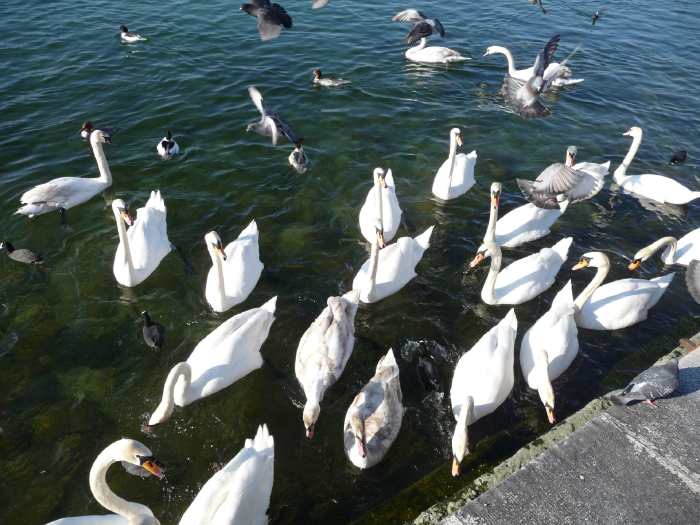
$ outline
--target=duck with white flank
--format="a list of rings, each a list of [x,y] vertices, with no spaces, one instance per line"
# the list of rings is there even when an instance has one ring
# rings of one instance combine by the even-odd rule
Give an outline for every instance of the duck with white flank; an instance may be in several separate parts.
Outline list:
[[[17,262],[34,265],[44,263],[43,258],[39,255],[32,251],[27,249],[15,249],[12,243],[6,240],[1,242],[0,243],[0,252],[6,252],[9,258]]]
[[[298,136],[291,128],[290,126],[283,121],[278,113],[268,109],[264,104],[262,95],[256,87],[250,86],[248,90],[251,99],[260,113],[261,117],[260,121],[254,122],[247,125],[246,131],[252,131],[261,135],[271,137],[273,145],[277,145],[278,140],[281,135],[294,145],[294,149],[288,158],[289,163],[299,173],[304,173],[308,168],[308,158],[305,153],[303,147],[303,138]]]
[[[20,197],[21,206],[15,213],[32,217],[58,210],[65,225],[65,211],[89,200],[112,185],[112,177],[103,148],[102,144],[111,144],[111,138],[109,134],[100,130],[93,130],[90,134],[90,142],[97,164],[100,176],[95,178],[69,177],[60,177],[34,187]]]
[[[396,14],[392,19],[394,21],[413,23],[414,25],[405,40],[407,44],[413,44],[419,41],[418,45],[407,50],[405,54],[406,58],[412,61],[422,63],[447,63],[469,60],[456,51],[445,47],[435,46],[426,47],[427,43],[427,37],[435,33],[444,38],[446,33],[443,26],[439,20],[427,17],[425,14],[415,9],[407,9]]]
[[[257,27],[262,41],[270,40],[279,37],[282,28],[290,29],[292,26],[292,19],[281,5],[276,3],[272,3],[268,0],[251,0],[251,3],[242,4],[240,10],[248,14],[257,18]]]
[[[322,71],[317,68],[313,70],[313,86],[330,87],[336,87],[349,84],[350,81],[342,79],[335,79],[322,76]]]
[[[128,30],[127,26],[121,24],[120,28],[121,36],[121,40],[126,43],[133,43],[147,40],[146,38],[137,33]]]
[[[161,158],[165,160],[168,160],[179,153],[179,146],[177,142],[172,139],[172,134],[170,130],[167,130],[166,136],[161,139],[157,145],[157,151]]]

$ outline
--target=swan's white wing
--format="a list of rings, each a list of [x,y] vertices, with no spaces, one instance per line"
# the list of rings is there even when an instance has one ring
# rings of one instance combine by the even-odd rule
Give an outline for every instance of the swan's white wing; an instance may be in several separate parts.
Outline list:
[[[392,17],[392,21],[406,22],[411,23],[417,23],[425,20],[428,18],[423,13],[415,9],[408,9],[398,13]]]
[[[141,270],[151,268],[155,269],[159,263],[171,250],[171,244],[168,238],[167,231],[166,208],[159,191],[153,191],[146,206],[137,210],[137,218],[127,232],[134,269]]]
[[[692,260],[700,260],[700,228],[693,230],[678,240],[676,253],[673,259],[670,258],[670,249],[666,248],[662,254],[662,260],[667,264],[678,264],[688,266]]]
[[[510,211],[498,220],[496,226],[496,242],[499,246],[511,248],[544,237],[550,233],[550,226],[564,213],[562,209],[551,210],[539,208],[530,202]]]
[[[259,279],[264,266],[259,257],[259,234],[256,222],[252,221],[239,235],[236,240],[228,244],[224,250],[227,256],[227,260],[223,261],[222,268],[224,275],[224,281],[225,295],[235,300],[236,304],[244,301],[253,290]]]
[[[578,326],[591,329],[602,330],[611,330],[624,328],[646,319],[648,314],[648,310],[658,302],[666,290],[674,276],[674,272],[660,277],[649,280],[632,278],[619,280],[608,283],[598,288],[575,316]]]
[[[447,200],[461,196],[465,193],[475,184],[474,171],[477,158],[476,151],[472,151],[468,155],[461,153],[456,155],[451,178],[450,173],[451,164],[449,159],[445,160],[439,169],[433,182],[432,191],[435,196],[444,200]]]
[[[658,202],[674,204],[684,204],[692,200],[700,197],[700,192],[694,192],[678,182],[668,177],[654,174],[645,174],[641,175],[632,175],[625,178],[620,186],[625,190],[637,194]]]
[[[254,440],[247,439],[245,445],[229,463],[206,482],[195,499],[182,516],[179,525],[230,525],[236,523],[258,525],[267,523],[266,512],[269,506],[274,474],[274,442],[265,425],[259,427]]]
[[[586,162],[577,163],[572,169],[582,172],[584,175],[576,186],[566,194],[571,202],[578,202],[589,199],[598,194],[603,187],[605,182],[605,178],[609,171],[610,161],[601,164]]]
[[[130,525],[127,519],[115,514],[109,515],[100,515],[86,516],[62,518],[51,522],[45,525]]]

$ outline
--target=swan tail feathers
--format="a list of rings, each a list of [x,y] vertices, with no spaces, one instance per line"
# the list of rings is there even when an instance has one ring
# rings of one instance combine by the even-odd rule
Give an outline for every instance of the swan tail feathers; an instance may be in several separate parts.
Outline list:
[[[478,157],[476,150],[472,150],[471,152],[467,154],[467,158],[472,161],[476,162],[476,161]]]
[[[259,233],[258,227],[256,221],[253,219],[245,229],[240,233],[239,238],[250,237],[258,237]]]
[[[572,314],[574,313],[574,300],[571,280],[569,280],[561,290],[557,294],[554,298],[550,310],[562,316]]]
[[[566,237],[557,242],[552,248],[564,261],[567,259],[569,250],[571,246],[573,241],[573,237]]]
[[[501,326],[512,330],[517,333],[518,322],[514,308],[511,308],[506,315],[500,322]]]
[[[386,172],[384,179],[388,187],[396,189],[395,188],[395,182],[393,176],[392,170],[389,168]]]
[[[685,278],[688,290],[690,294],[697,303],[700,303],[700,261],[697,260],[693,260],[689,263]]]
[[[386,355],[381,358],[376,367],[376,375],[382,374],[383,379],[387,382],[395,378],[399,379],[399,368],[394,355],[393,349],[390,348]]]
[[[277,296],[274,296],[260,307],[260,308],[265,310],[274,315],[274,314],[276,310],[276,306]]]
[[[421,234],[414,239],[415,241],[422,249],[424,251],[430,247],[430,240],[434,227],[435,226],[430,226],[426,231]]]
[[[36,216],[46,212],[43,206],[36,204],[25,204],[17,209],[13,214],[24,215],[30,217]]]
[[[261,452],[265,451],[269,449],[274,455],[274,438],[270,433],[266,423],[258,427],[255,437],[252,441],[251,446],[255,448],[256,451]],[[245,444],[248,445],[248,440]]]
[[[166,209],[165,205],[164,200],[161,195],[160,190],[155,190],[151,192],[149,200],[147,202],[146,207],[152,208],[162,212],[166,214]]]

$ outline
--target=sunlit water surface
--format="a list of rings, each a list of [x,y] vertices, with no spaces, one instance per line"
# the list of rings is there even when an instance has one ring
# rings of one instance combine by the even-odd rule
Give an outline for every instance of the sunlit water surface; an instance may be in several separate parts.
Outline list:
[[[662,172],[698,189],[698,42],[699,10],[695,2],[610,1],[599,24],[591,27],[592,2],[550,2],[547,17],[523,0],[454,4],[427,0],[415,5],[441,19],[449,32],[445,43],[474,59],[450,68],[406,64],[402,40],[409,26],[390,22],[394,12],[411,5],[394,2],[332,0],[326,9],[311,12],[308,0],[286,1],[296,26],[274,42],[260,43],[252,20],[230,2],[77,3],[61,0],[39,5],[11,0],[0,7],[0,115],[0,236],[45,254],[45,270],[34,270],[0,259],[0,523],[40,523],[63,516],[103,512],[88,492],[88,470],[99,450],[124,435],[146,442],[168,468],[166,481],[135,479],[114,466],[109,481],[117,493],[150,506],[163,524],[176,523],[203,483],[238,451],[259,424],[267,422],[276,440],[275,478],[270,513],[273,524],[344,523],[361,517],[434,469],[448,467],[453,420],[446,394],[456,360],[508,311],[482,304],[478,295],[487,269],[463,276],[464,265],[483,237],[488,214],[488,187],[494,179],[504,184],[503,213],[523,203],[514,178],[533,178],[548,164],[562,159],[567,144],[578,144],[580,160],[619,163],[630,142],[621,134],[634,124],[645,128],[645,139],[630,172]],[[301,418],[302,395],[292,369],[299,337],[331,296],[347,290],[368,252],[357,225],[358,212],[377,166],[392,167],[405,220],[399,235],[414,235],[435,224],[432,245],[417,268],[418,277],[396,295],[357,312],[357,344],[342,379],[327,393],[314,441],[305,440]],[[571,207],[545,239],[505,252],[504,264],[572,234],[571,254],[552,289],[517,309],[520,336],[548,307],[554,294],[571,277],[578,293],[593,273],[569,271],[579,254],[592,249],[607,250],[615,266],[609,279],[627,277],[624,258],[662,235],[680,236],[700,225],[699,205],[653,207],[608,185],[594,200]],[[141,426],[159,401],[165,375],[207,333],[231,315],[259,305],[277,294],[277,319],[262,350],[267,364],[222,392],[181,411],[150,435]],[[556,384],[558,416],[565,417],[599,393],[602,380],[615,365],[655,343],[655,355],[670,347],[700,312],[686,292],[681,271],[646,323],[613,334],[580,330],[581,356]],[[406,413],[400,435],[383,463],[364,473],[351,466],[343,454],[342,421],[349,404],[390,346],[399,356]],[[111,266],[118,238],[109,203],[116,196],[140,207],[154,188],[161,188],[167,204],[169,236],[190,257],[196,272],[188,277],[173,253],[142,286],[127,290],[115,284]],[[562,35],[559,59],[582,45],[569,64],[586,82],[546,99],[554,111],[548,120],[526,121],[504,110],[497,94],[506,65],[502,56],[480,57],[489,44],[509,45],[521,68],[530,64],[540,46],[556,31]],[[30,220],[12,214],[23,191],[55,176],[96,174],[93,156],[76,132],[84,119],[115,128],[113,145],[105,147],[115,179],[110,191],[69,212],[70,229],[60,228],[57,214]],[[249,299],[225,315],[212,314],[202,292],[210,263],[202,235],[215,228],[227,242],[255,218],[261,231],[262,278]],[[493,458],[547,430],[545,415],[536,393],[527,390],[518,368],[515,389],[501,408],[472,427],[477,450]],[[244,130],[257,115],[245,88],[254,83],[305,139],[313,166],[301,177],[285,163],[288,151]],[[477,184],[467,195],[448,203],[435,202],[430,192],[433,173],[447,156],[448,130],[462,127],[466,151],[478,151]],[[145,348],[136,318],[144,308],[167,327],[167,344],[159,353]],[[353,81],[348,89],[317,90],[309,84],[313,66]],[[414,365],[418,355],[435,363],[443,385],[434,391],[419,382]],[[171,127],[184,153],[168,163],[157,158],[154,145]],[[150,37],[148,43],[121,45],[116,31],[121,22]],[[681,168],[665,165],[673,149],[688,149],[691,159]],[[648,278],[667,271],[657,259],[646,264],[641,274]],[[505,432],[505,438],[490,445],[488,436]]]

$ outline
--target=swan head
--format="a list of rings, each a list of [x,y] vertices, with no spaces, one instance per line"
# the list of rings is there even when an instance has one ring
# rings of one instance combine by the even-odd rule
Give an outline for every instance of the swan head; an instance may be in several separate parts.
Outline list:
[[[643,132],[641,128],[636,126],[632,126],[627,132],[623,133],[623,137],[624,136],[632,137],[633,139],[642,138]]]
[[[630,271],[635,271],[639,269],[642,263],[649,259],[660,248],[665,245],[670,245],[673,255],[675,255],[675,251],[677,247],[677,240],[673,237],[664,237],[645,247],[636,252],[631,263],[627,266]]]
[[[375,183],[379,183],[382,188],[386,188],[387,186],[385,179],[385,177],[386,173],[384,169],[380,167],[376,167],[373,172],[373,176]]]
[[[314,435],[315,428],[315,424],[320,414],[320,406],[318,402],[307,400],[304,407],[303,412],[303,420],[306,431],[306,438],[312,439]]]
[[[88,139],[88,138],[94,129],[94,124],[90,121],[85,121],[82,125],[80,130],[80,134],[83,139]]]
[[[461,134],[461,129],[456,127],[451,129],[450,133],[451,137],[454,137],[454,139],[458,146],[462,147],[463,143],[463,142]]]
[[[98,129],[94,129],[89,135],[90,143],[94,145],[99,143],[106,144],[110,144],[112,143],[110,134],[104,131]]]
[[[576,160],[577,154],[577,147],[573,145],[572,145],[567,148],[565,159],[566,166],[570,167],[574,165]]]
[[[608,256],[601,252],[587,252],[581,256],[579,262],[571,269],[574,271],[589,267],[599,268],[604,267],[609,267],[609,261]]]
[[[114,447],[114,452],[113,456],[117,459],[121,460],[141,468],[150,474],[160,479],[164,477],[162,465],[156,460],[148,447],[138,441],[124,438],[111,445],[110,448]]]
[[[499,206],[502,186],[500,182],[492,182],[490,190],[491,202],[491,206],[498,208]]]
[[[473,398],[468,395],[463,405],[462,405],[452,438],[452,451],[453,455],[452,470],[452,476],[455,477],[459,476],[461,472],[461,464],[464,458],[469,452],[469,447],[468,426],[472,419],[473,415]]]
[[[483,57],[495,54],[501,53],[503,52],[501,46],[489,46],[485,51]]]
[[[492,257],[496,254],[500,255],[501,252],[500,249],[496,243],[492,241],[486,241],[480,245],[475,256],[469,264],[469,269],[472,269],[476,267],[488,257]]]
[[[112,201],[112,209],[116,219],[119,220],[123,220],[128,226],[132,226],[134,222],[129,212],[128,206],[126,204],[122,199],[116,199]]]
[[[227,257],[225,253],[221,239],[217,232],[213,231],[209,231],[205,236],[205,241],[208,249],[213,258],[215,256],[220,256],[222,260],[226,261]]]
[[[545,408],[548,420],[550,424],[554,424],[556,421],[554,410],[554,406],[555,398],[553,389],[551,383],[548,381],[542,381],[538,388],[538,392],[541,400]]]
[[[350,428],[355,440],[358,453],[360,457],[365,458],[367,454],[366,445],[365,423],[358,411],[355,410],[350,419]]]

